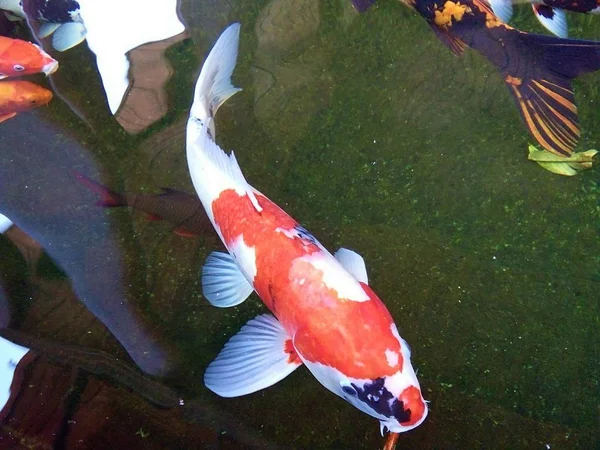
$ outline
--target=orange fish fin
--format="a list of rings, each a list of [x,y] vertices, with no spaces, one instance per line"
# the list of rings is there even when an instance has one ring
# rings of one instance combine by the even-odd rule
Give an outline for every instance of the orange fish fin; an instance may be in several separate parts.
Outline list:
[[[570,81],[557,77],[552,81],[544,79],[522,80],[506,75],[505,80],[517,104],[523,121],[534,138],[547,150],[560,156],[569,156],[573,151],[580,136],[580,131],[578,121],[577,108],[574,102],[574,97]]]
[[[0,114],[0,123],[1,123],[12,118],[16,116],[17,113],[15,112],[11,112],[13,113]]]
[[[174,233],[179,236],[189,238],[198,236],[198,234],[182,226],[179,226],[173,230]]]
[[[432,29],[438,38],[451,50],[453,54],[457,56],[461,56],[463,52],[467,45],[460,39],[450,34],[446,31],[434,24],[430,24]]]

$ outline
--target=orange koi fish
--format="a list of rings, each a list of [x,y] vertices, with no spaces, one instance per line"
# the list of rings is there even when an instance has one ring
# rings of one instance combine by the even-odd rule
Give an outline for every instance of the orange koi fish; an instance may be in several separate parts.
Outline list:
[[[55,72],[58,68],[58,62],[45,52],[37,45],[26,41],[0,36],[0,79],[8,77],[25,75],[43,72],[44,74],[48,75]]]
[[[228,156],[214,141],[214,115],[221,104],[239,89],[232,86],[230,78],[236,62],[240,24],[234,24],[224,31],[207,58],[198,79],[187,127],[187,160],[193,184],[212,223],[229,253],[212,252],[202,270],[203,295],[215,306],[228,307],[241,304],[254,290],[273,314],[263,314],[249,321],[228,343],[206,370],[204,380],[207,387],[222,397],[234,397],[252,393],[276,383],[304,364],[323,386],[355,407],[380,421],[381,431],[404,432],[419,426],[426,418],[428,409],[410,360],[411,351],[400,335],[392,317],[384,304],[370,287],[363,257],[343,247],[333,255],[295,220],[246,181],[233,153]]]
[[[0,82],[0,123],[13,117],[19,112],[23,112],[28,111],[49,103],[53,96],[52,92],[34,83],[22,80],[16,80],[14,81],[4,81]]]

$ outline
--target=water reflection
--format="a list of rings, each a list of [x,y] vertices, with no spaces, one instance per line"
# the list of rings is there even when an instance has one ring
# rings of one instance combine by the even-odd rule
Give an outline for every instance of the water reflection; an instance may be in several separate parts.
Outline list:
[[[209,410],[201,402],[185,402],[171,389],[138,373],[109,355],[82,347],[61,345],[4,329],[0,334],[0,428],[3,448],[24,444],[41,448],[73,447],[98,448],[169,448],[175,444],[182,448],[276,448],[254,431],[236,423],[228,414]]]
[[[139,318],[131,295],[140,288],[131,288],[123,245],[119,243],[118,236],[110,226],[102,209],[95,207],[91,193],[74,179],[73,168],[98,176],[96,165],[86,149],[59,129],[35,115],[14,118],[3,125],[2,145],[5,149],[5,162],[0,169],[0,196],[3,200],[1,210],[17,225],[42,245],[50,256],[70,277],[74,290],[80,299],[113,333],[140,367],[147,372],[157,374],[168,370],[170,358],[163,347]],[[41,159],[39,152],[45,153]]]
[[[162,185],[193,193],[185,165],[184,130],[194,81],[204,57],[222,29],[234,20],[242,22],[242,45],[234,83],[245,88],[218,112],[219,144],[234,150],[248,178],[331,246],[353,245],[371,263],[373,278],[410,343],[432,414],[421,427],[401,437],[400,446],[419,448],[478,448],[486,443],[496,448],[598,448],[598,345],[598,187],[596,170],[563,180],[525,161],[528,139],[501,78],[491,63],[470,50],[459,60],[443,47],[424,21],[394,0],[381,0],[366,14],[358,14],[349,2],[196,0],[183,2],[182,11],[190,38],[174,43],[147,44],[129,52],[131,88],[116,116],[110,114],[93,55],[85,42],[59,54],[43,39],[46,48],[62,65],[49,80],[39,74],[30,80],[54,91],[53,102],[0,125],[0,211],[21,225],[0,238],[0,324],[21,333],[5,337],[32,349],[43,373],[54,351],[72,354],[62,364],[52,359],[45,380],[75,379],[71,389],[82,391],[89,380],[91,408],[81,408],[76,423],[102,422],[93,407],[116,419],[95,433],[96,444],[118,447],[118,441],[102,442],[102,434],[114,436],[130,446],[234,446],[241,440],[252,448],[267,448],[270,440],[288,448],[378,448],[383,440],[369,418],[328,394],[305,372],[251,398],[219,399],[203,387],[202,374],[225,343],[247,320],[265,311],[252,299],[234,311],[210,309],[200,294],[199,267],[215,244],[202,237],[183,238],[173,233],[178,221],[148,222],[144,213],[128,208],[103,209],[95,204],[100,198],[75,179],[74,169],[118,192],[154,195]],[[176,369],[159,383],[172,391],[171,400],[185,399],[185,406],[154,407],[152,397],[163,399],[136,367],[146,367],[143,355],[133,362],[124,347],[150,348],[166,346],[158,358],[170,355]],[[586,149],[599,146],[598,73],[579,78],[574,85],[582,131],[580,146]],[[571,35],[596,40],[600,34],[598,17],[570,15]],[[34,40],[22,23],[7,21],[0,13],[0,29],[15,37]],[[122,317],[143,331],[116,329],[122,346],[86,305],[112,325]],[[514,21],[523,30],[536,31],[528,6]],[[230,438],[241,426],[261,430],[250,439]],[[41,391],[24,389],[22,408],[40,411],[28,402]],[[107,375],[117,360],[129,369],[115,377]],[[127,100],[148,93],[129,113]],[[88,124],[75,117],[62,100],[70,102]],[[22,413],[17,421],[30,426],[35,419]],[[72,430],[71,416],[62,416],[64,428]],[[130,370],[145,379],[126,382]],[[201,423],[221,436],[192,427]],[[315,417],[315,410],[326,411],[326,421]],[[135,385],[151,395],[137,395]],[[0,437],[9,436],[2,422]]]

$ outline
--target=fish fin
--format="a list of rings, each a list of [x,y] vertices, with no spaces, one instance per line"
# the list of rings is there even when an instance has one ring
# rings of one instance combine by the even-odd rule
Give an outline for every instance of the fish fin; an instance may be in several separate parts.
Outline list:
[[[365,262],[361,255],[351,250],[344,248],[340,248],[335,252],[334,256],[339,263],[344,267],[344,269],[354,276],[359,281],[368,285],[368,277]]]
[[[173,231],[176,235],[183,237],[189,238],[198,236],[198,234],[182,226],[178,226],[180,227],[176,227]]]
[[[233,23],[220,36],[207,57],[204,63],[195,87],[194,99],[191,110],[190,116],[199,120],[203,123],[207,123],[209,119],[213,119],[219,107],[230,97],[242,89],[232,86],[231,77],[236,64],[238,52],[240,23]],[[213,128],[213,138],[215,137]]]
[[[0,114],[0,123],[1,123],[12,118],[16,116],[18,114],[15,112],[10,112],[12,113]]]
[[[97,182],[75,170],[73,172],[78,181],[88,188],[91,191],[99,195],[101,199],[96,202],[96,205],[104,207],[113,207],[128,206],[125,197],[121,194],[111,190],[107,187]]]
[[[447,32],[434,24],[430,24],[434,32],[439,39],[451,50],[453,54],[457,56],[462,56],[463,52],[467,45],[460,39],[451,35]]]
[[[77,45],[85,40],[86,32],[85,26],[80,22],[69,22],[60,25],[54,32],[52,38],[52,46],[59,52],[65,51]]]
[[[501,72],[518,106],[523,121],[530,132],[545,149],[558,155],[567,156],[571,154],[580,136],[577,110],[571,80],[581,74],[600,69],[600,43],[591,41],[564,39],[558,37],[525,33],[519,33],[514,39],[505,39],[506,60],[511,64],[504,63],[515,69],[509,73],[505,71]],[[521,58],[532,53],[539,56],[539,63],[527,64]]]
[[[41,24],[38,30],[37,35],[40,39],[46,38],[56,31],[62,24],[58,23],[54,23],[46,22],[42,24]]]
[[[207,258],[205,263],[202,268],[201,279],[203,296],[214,306],[225,308],[235,306],[246,300],[254,290],[253,287],[240,270],[232,256],[226,253],[213,251]]]
[[[209,159],[223,174],[227,176],[240,188],[245,192],[257,212],[261,212],[262,208],[258,202],[253,189],[246,180],[236,159],[233,150],[229,156],[215,143],[208,132],[207,126],[205,123],[200,131],[199,143],[198,141],[197,146],[207,159]],[[194,164],[189,155],[190,151],[188,149],[188,164]]]
[[[263,314],[252,319],[234,336],[230,339],[214,361],[208,367],[204,376],[205,385],[212,391],[223,397],[234,397],[249,394],[268,387],[280,381],[300,366],[302,362],[293,346],[292,339],[277,319],[270,314]]]
[[[543,26],[555,35],[561,38],[568,38],[568,30],[566,12],[560,9],[551,7],[547,5],[537,3],[532,5],[532,8],[536,17]]]
[[[155,214],[150,213],[146,213],[146,220],[151,222],[154,221],[162,221],[163,219],[159,216]]]
[[[508,75],[505,80],[519,109],[522,120],[534,138],[547,150],[557,155],[566,156],[570,155],[575,147],[580,135],[577,112],[570,80],[559,79],[537,79],[516,81]]]
[[[7,217],[1,214],[0,215],[0,233],[3,233],[10,228],[13,224],[13,222]]]
[[[23,20],[24,18],[10,12],[6,11],[4,11],[4,12],[6,19],[10,21],[11,22],[18,22]]]
[[[513,14],[513,7],[512,0],[489,0],[490,6],[493,12],[502,22],[507,23],[509,22]]]

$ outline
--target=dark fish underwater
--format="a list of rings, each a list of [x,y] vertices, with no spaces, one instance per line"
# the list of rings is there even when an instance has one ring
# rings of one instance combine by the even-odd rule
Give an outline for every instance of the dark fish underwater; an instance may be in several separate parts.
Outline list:
[[[460,56],[467,46],[484,55],[500,72],[519,109],[522,120],[533,137],[546,149],[560,156],[568,156],[573,152],[580,136],[579,121],[571,81],[580,75],[600,69],[600,42],[559,38],[522,32],[503,23],[492,11],[491,7],[483,0],[454,1],[434,0],[400,0],[420,14],[429,24],[437,36],[455,55]],[[375,0],[353,0],[355,6],[358,11],[365,11]]]
[[[104,207],[131,207],[146,213],[150,220],[164,220],[176,226],[174,232],[180,236],[189,237],[213,233],[213,228],[198,197],[176,189],[161,187],[162,193],[158,194],[124,193],[118,193],[76,171],[75,173],[76,178],[89,189],[101,197],[95,204]]]

